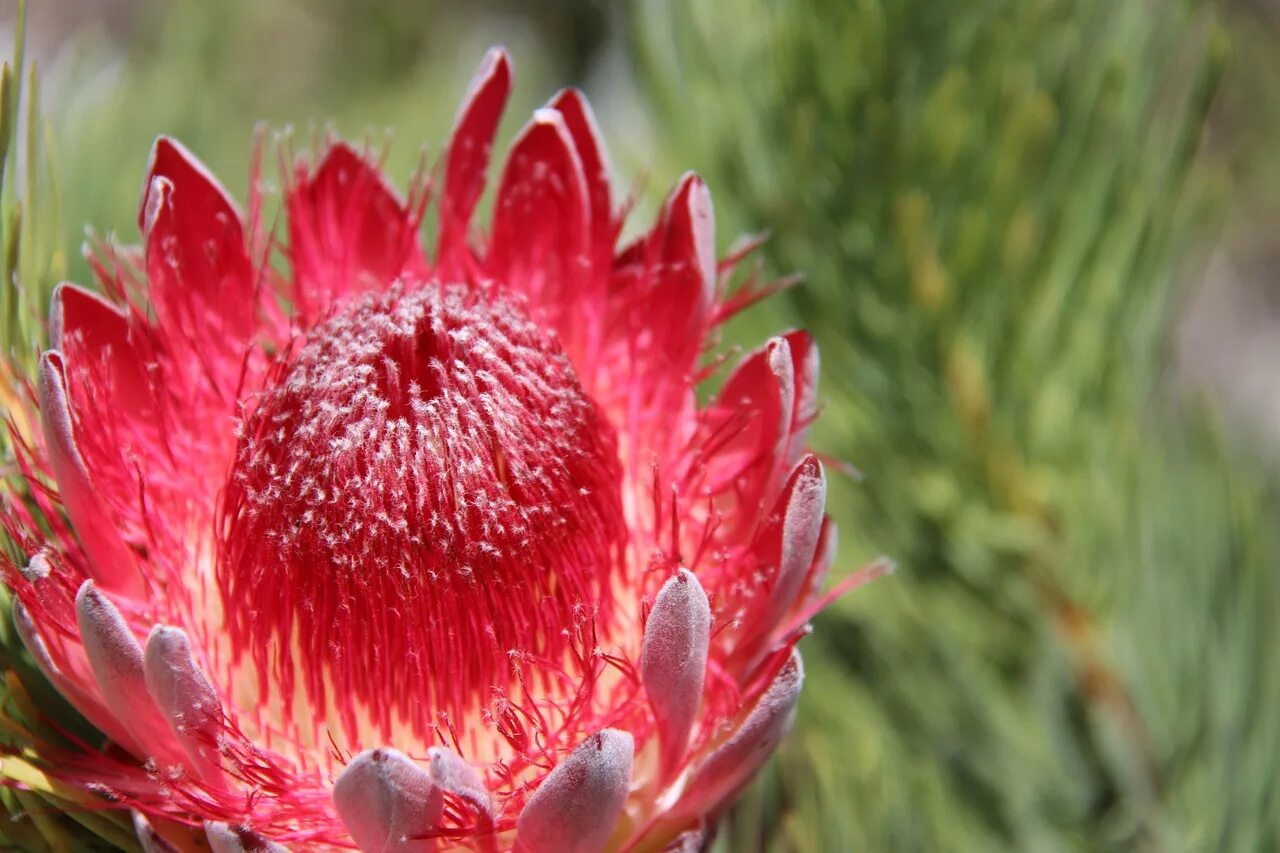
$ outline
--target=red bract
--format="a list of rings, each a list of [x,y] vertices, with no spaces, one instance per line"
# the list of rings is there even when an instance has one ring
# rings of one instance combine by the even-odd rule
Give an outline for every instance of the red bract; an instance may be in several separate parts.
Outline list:
[[[17,443],[34,504],[11,495],[4,517],[30,562],[7,567],[18,628],[41,669],[112,744],[51,758],[58,776],[134,813],[144,840],[198,826],[216,850],[291,849],[583,851],[693,849],[789,727],[803,675],[796,649],[835,545],[821,464],[803,449],[815,408],[817,349],[801,331],[775,338],[744,358],[708,406],[696,402],[701,360],[717,325],[764,289],[725,290],[733,261],[716,264],[711,199],[698,177],[682,179],[650,232],[616,252],[621,214],[611,201],[605,157],[587,104],[575,90],[559,94],[516,138],[501,174],[487,241],[471,225],[511,76],[506,55],[492,51],[469,90],[444,159],[434,258],[418,245],[426,183],[402,200],[365,155],[342,143],[292,168],[285,187],[288,275],[271,266],[273,240],[260,229],[256,181],[247,218],[201,164],[174,140],[156,142],[141,206],[142,252],[104,245],[91,256],[106,298],[66,284],[53,296],[51,338],[34,389],[43,436]]]

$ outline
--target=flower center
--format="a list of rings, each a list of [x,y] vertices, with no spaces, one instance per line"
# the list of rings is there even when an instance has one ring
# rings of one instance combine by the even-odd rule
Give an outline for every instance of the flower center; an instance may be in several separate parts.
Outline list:
[[[514,683],[527,677],[512,660],[546,660],[546,673],[562,668],[582,623],[608,604],[608,581],[623,533],[615,438],[553,340],[509,301],[487,301],[468,289],[431,286],[359,298],[309,333],[303,345],[284,360],[242,423],[236,461],[225,492],[218,578],[235,655],[251,654],[264,696],[273,685],[287,701],[300,678],[313,708],[336,711],[351,741],[371,726],[383,736],[405,723],[423,737],[505,696]]]

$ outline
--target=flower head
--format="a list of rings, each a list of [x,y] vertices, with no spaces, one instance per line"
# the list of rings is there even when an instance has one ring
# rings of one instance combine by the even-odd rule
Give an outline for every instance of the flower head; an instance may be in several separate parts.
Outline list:
[[[67,284],[57,290],[32,402],[43,434],[18,445],[31,500],[9,496],[4,522],[30,561],[8,567],[18,629],[44,674],[109,739],[108,747],[57,756],[58,774],[133,812],[145,838],[196,826],[216,850],[327,848],[567,851],[693,848],[789,727],[803,675],[796,649],[834,547],[822,465],[803,448],[815,407],[817,349],[802,331],[779,336],[745,357],[706,406],[696,403],[703,356],[719,323],[768,289],[726,286],[735,258],[716,263],[711,199],[698,177],[683,178],[649,232],[617,251],[622,215],[611,200],[606,160],[587,104],[576,91],[561,92],[516,138],[498,182],[487,240],[472,224],[511,73],[505,54],[488,55],[463,103],[442,166],[433,257],[419,245],[428,181],[401,199],[366,154],[340,142],[288,169],[286,273],[262,224],[256,174],[247,214],[184,147],[163,137],[155,145],[140,209],[141,250],[104,244],[90,256],[105,297]]]

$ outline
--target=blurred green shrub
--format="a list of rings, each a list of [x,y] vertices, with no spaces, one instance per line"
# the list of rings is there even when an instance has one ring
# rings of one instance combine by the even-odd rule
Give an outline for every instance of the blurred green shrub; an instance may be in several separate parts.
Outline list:
[[[1280,626],[1271,478],[1224,446],[1208,420],[1173,401],[1162,371],[1177,281],[1193,248],[1203,243],[1222,184],[1196,156],[1210,102],[1229,51],[1209,2],[1116,3],[1111,0],[983,0],[976,2],[676,0],[634,4],[636,49],[666,149],[707,176],[725,232],[771,228],[765,255],[774,271],[805,271],[808,281],[790,294],[788,312],[819,336],[827,404],[815,443],[858,465],[866,480],[832,492],[848,564],[881,550],[900,560],[902,572],[843,601],[808,642],[812,675],[798,728],[773,777],[736,811],[722,849],[871,850],[1255,850],[1276,845],[1280,802],[1272,756],[1280,734],[1280,673],[1266,662]],[[733,332],[752,341],[777,322],[762,309]]]

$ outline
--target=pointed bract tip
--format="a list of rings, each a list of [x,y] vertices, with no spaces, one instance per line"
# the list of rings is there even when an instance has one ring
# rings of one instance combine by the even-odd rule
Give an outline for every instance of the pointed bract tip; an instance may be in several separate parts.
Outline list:
[[[589,737],[554,768],[541,783],[525,806],[518,819],[515,851],[519,853],[598,853],[605,845],[623,811],[630,786],[635,741],[630,733],[615,729],[605,729]]]
[[[144,235],[149,233],[154,222],[152,196],[157,180],[164,180],[171,190],[175,182],[192,180],[212,191],[219,200],[237,220],[243,221],[243,214],[234,198],[205,164],[189,149],[175,138],[163,134],[156,137],[151,149],[146,172],[147,176],[138,215],[138,225]]]
[[[493,46],[486,52],[470,81],[459,108],[458,114],[455,119],[455,129],[460,125],[469,112],[480,93],[487,89],[492,89],[503,102],[505,100],[513,74],[513,63],[507,50],[501,46]]]
[[[683,199],[689,221],[688,226],[706,300],[710,302],[717,286],[717,258],[715,242],[715,220],[714,207],[709,189],[700,176],[693,172],[687,172],[682,178],[674,198]]]
[[[58,351],[63,351],[64,336],[69,328],[82,327],[106,320],[113,322],[127,322],[127,313],[101,294],[64,280],[54,287],[51,294],[48,322],[51,348]]]
[[[433,747],[428,750],[431,778],[441,789],[466,801],[491,823],[495,816],[491,797],[484,781],[476,769],[454,751],[444,747]]]
[[[547,102],[546,107],[559,110],[566,105],[572,105],[576,107],[584,106],[587,102],[585,95],[577,86],[568,86],[561,89]]]
[[[659,777],[664,783],[673,777],[685,752],[701,704],[709,645],[711,620],[709,601],[701,584],[692,572],[681,567],[663,586],[656,597],[646,623],[640,662],[641,677],[655,717],[660,742]]]
[[[100,595],[92,579],[87,579],[80,585],[75,597],[75,603],[78,611],[96,606]]]
[[[509,76],[513,70],[514,64],[510,54],[505,45],[494,45],[487,50],[481,62],[480,69],[487,76],[498,70],[503,70]]]
[[[726,804],[747,784],[776,748],[793,723],[804,676],[803,661],[798,651],[793,648],[789,657],[735,731],[697,766],[690,777],[688,792],[680,807],[683,814],[713,813]]]
[[[335,780],[332,794],[334,805],[353,840],[361,850],[383,853],[427,853],[435,849],[435,839],[423,838],[434,830],[443,810],[442,790],[433,782],[430,774],[397,750],[389,748],[367,749],[355,757]]]
[[[144,673],[146,688],[169,724],[171,730],[190,758],[192,769],[208,782],[220,782],[219,741],[223,726],[223,711],[220,698],[207,676],[194,659],[188,635],[182,629],[157,623],[152,629],[144,649]]]
[[[245,827],[234,827],[222,821],[206,821],[204,825],[206,837],[211,853],[288,853],[287,848]]]

